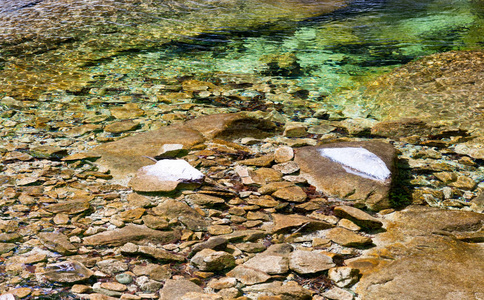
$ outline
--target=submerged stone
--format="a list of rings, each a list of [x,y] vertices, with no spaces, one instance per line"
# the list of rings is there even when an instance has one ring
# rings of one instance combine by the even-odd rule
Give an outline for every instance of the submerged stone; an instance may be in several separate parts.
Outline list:
[[[88,269],[80,263],[75,261],[66,261],[62,262],[48,265],[45,268],[46,272],[42,274],[46,279],[53,282],[70,283],[78,282],[86,280],[90,278],[94,273]]]

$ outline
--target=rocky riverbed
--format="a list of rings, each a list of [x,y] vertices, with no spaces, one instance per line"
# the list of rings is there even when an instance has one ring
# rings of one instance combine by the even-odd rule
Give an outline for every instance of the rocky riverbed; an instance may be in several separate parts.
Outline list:
[[[1,99],[1,155],[0,285],[1,299],[401,299],[404,294],[406,299],[479,299],[483,297],[484,145],[480,131],[458,122],[435,123],[425,118],[379,120],[370,114],[363,117],[352,116],[351,110],[330,110],[324,101],[307,101],[308,92],[283,81],[221,74],[220,78],[174,78],[170,80],[137,82],[137,89],[127,89],[123,78],[107,78],[81,91],[44,94],[36,100],[18,99],[8,96]],[[145,167],[174,160],[186,161],[182,174],[167,174]]]

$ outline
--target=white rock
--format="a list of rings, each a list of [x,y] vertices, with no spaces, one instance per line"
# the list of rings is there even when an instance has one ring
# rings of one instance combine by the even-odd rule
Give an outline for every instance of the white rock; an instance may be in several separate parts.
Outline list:
[[[18,299],[15,295],[10,293],[8,293],[0,295],[0,300],[14,300]]]
[[[193,181],[202,180],[204,176],[200,171],[193,167],[187,162],[184,160],[159,160],[156,164],[142,167],[140,171],[141,171],[146,175],[155,177],[161,181]]]
[[[391,173],[384,162],[376,155],[366,149],[361,147],[357,148],[351,147],[344,147],[342,148],[325,148],[319,149],[321,156],[329,158],[329,159],[342,165],[346,172],[370,179],[374,180],[383,181],[390,177]]]

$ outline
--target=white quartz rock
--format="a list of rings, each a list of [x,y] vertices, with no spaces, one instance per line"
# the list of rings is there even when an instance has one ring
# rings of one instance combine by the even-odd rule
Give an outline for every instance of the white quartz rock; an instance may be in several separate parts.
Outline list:
[[[362,147],[357,148],[353,147],[345,147],[341,148],[325,148],[319,149],[320,155],[342,165],[346,172],[373,180],[384,181],[390,177],[391,173],[384,162],[375,154]]]
[[[184,160],[160,160],[155,164],[142,167],[140,172],[147,176],[152,176],[156,178],[161,181],[195,181],[202,180],[204,176],[200,171],[193,167],[187,162]]]

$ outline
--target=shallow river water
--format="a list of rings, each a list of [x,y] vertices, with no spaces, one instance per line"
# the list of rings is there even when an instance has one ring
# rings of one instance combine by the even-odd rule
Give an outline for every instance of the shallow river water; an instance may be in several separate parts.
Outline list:
[[[466,0],[370,1],[357,0],[352,2],[303,0],[277,1],[210,1],[102,0],[98,1],[58,0],[17,0],[1,2],[0,7],[0,95],[36,100],[42,93],[61,90],[78,91],[83,87],[96,86],[96,79],[110,77],[135,78],[139,81],[190,76],[208,79],[229,74],[269,77],[273,80],[286,80],[298,87],[309,90],[309,99],[316,99],[346,89],[354,89],[378,75],[421,56],[444,51],[466,49],[479,49],[483,47],[483,19],[482,4]],[[126,88],[136,88],[137,82],[126,80]]]

